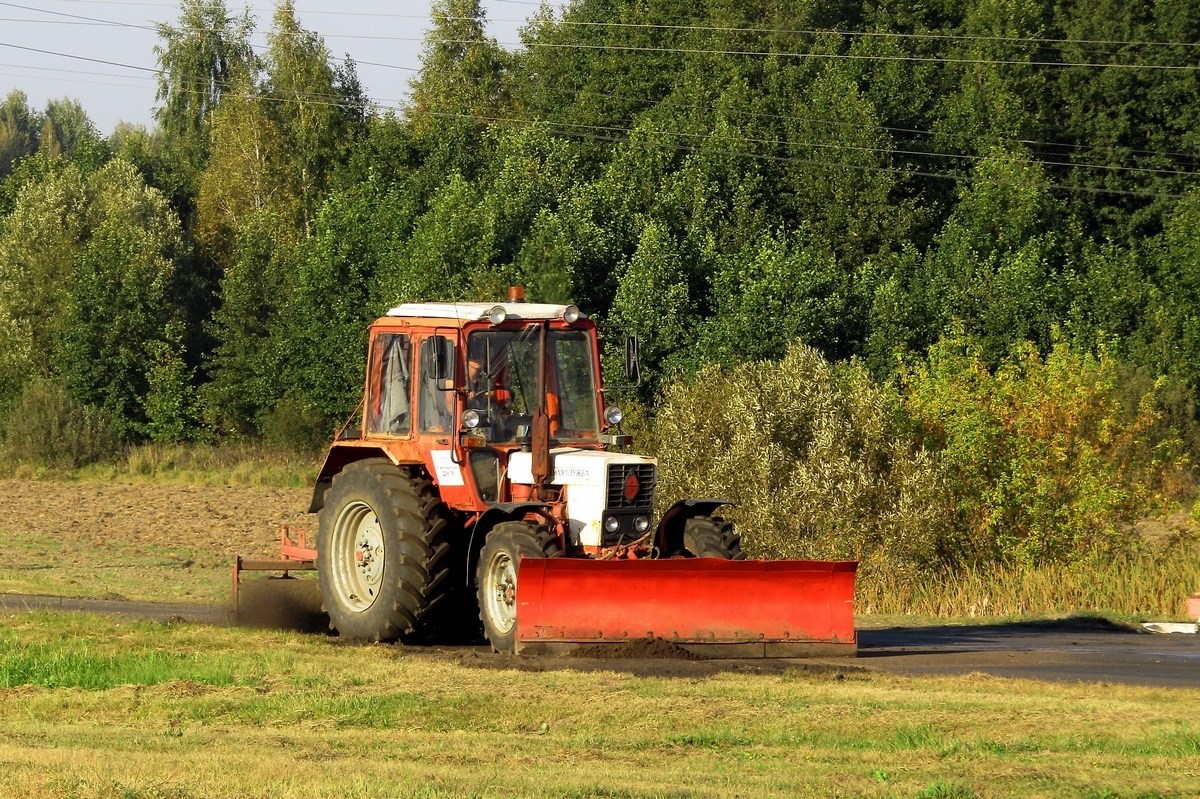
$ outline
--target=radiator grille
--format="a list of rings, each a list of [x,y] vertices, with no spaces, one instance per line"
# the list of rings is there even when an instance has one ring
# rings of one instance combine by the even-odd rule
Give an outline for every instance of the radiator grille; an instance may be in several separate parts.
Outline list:
[[[643,510],[649,513],[653,507],[656,476],[656,466],[652,464],[614,464],[609,467],[608,477],[607,504],[608,510]],[[631,474],[638,480],[638,490],[632,500],[626,498],[626,482]]]

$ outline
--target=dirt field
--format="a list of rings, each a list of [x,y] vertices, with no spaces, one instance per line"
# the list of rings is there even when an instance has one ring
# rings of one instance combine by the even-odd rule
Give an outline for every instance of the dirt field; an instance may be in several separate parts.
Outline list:
[[[220,620],[229,607],[231,566],[236,555],[276,557],[279,525],[315,531],[316,518],[305,513],[310,498],[308,490],[9,480],[0,480],[0,614],[22,609],[61,608],[157,617],[162,614],[198,621]],[[859,630],[859,659],[834,663],[782,661],[692,661],[662,642],[634,642],[625,650],[594,653],[583,647],[570,658],[494,656],[482,646],[431,649],[461,659],[466,665],[531,670],[613,668],[613,657],[622,661],[622,669],[640,674],[680,676],[735,670],[775,672],[795,668],[849,672],[866,668],[914,674],[983,672],[1043,679],[1092,680],[1194,687],[1197,683],[1200,636],[1152,636],[1068,623],[1039,626],[943,627],[891,630]],[[305,579],[281,582],[261,576],[244,579],[243,604],[258,609],[249,623],[317,630],[326,628],[312,574]]]
[[[0,591],[156,600],[227,602],[230,570],[235,556],[277,557],[280,525],[315,531],[316,517],[306,513],[311,493],[306,489],[247,488],[17,480],[0,480]]]
[[[281,524],[303,529],[315,525],[315,517],[305,513],[311,497],[310,489],[278,489],[9,480],[0,480],[0,530],[17,531],[91,543],[99,547],[111,541],[129,542],[150,548],[172,549],[184,544],[218,556],[277,554],[278,529]]]

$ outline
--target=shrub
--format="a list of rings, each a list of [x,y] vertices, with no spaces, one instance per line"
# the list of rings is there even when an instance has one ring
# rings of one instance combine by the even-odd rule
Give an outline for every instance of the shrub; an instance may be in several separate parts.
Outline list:
[[[312,403],[290,394],[280,399],[275,406],[263,414],[260,425],[264,442],[270,447],[293,452],[309,453],[318,451],[329,444],[333,435],[333,424]]]
[[[1129,526],[1146,513],[1177,500],[1191,488],[1191,463],[1177,426],[1168,423],[1163,413],[1163,382],[1136,383],[1121,378],[1125,371],[1105,347],[1094,353],[1080,351],[1060,342],[1043,358],[1031,344],[1019,343],[995,371],[989,370],[973,341],[956,335],[932,347],[924,361],[909,365],[900,373],[907,407],[920,424],[920,442],[940,457],[953,492],[954,558],[969,563],[1005,561],[1032,565],[1117,554],[1136,544]]]
[[[62,385],[50,380],[38,378],[29,381],[3,425],[3,444],[6,457],[16,461],[36,465],[68,469],[117,457],[120,448],[117,431],[108,415],[100,409],[79,403],[71,399]]]
[[[947,533],[945,488],[936,459],[911,445],[910,426],[896,391],[875,383],[859,363],[834,368],[813,348],[795,342],[781,361],[750,363],[727,369],[707,367],[694,378],[667,386],[652,429],[650,450],[659,458],[661,508],[682,497],[722,497],[737,504],[726,512],[738,525],[746,550],[755,557],[859,559],[863,570],[920,572],[935,564]]]
[[[200,440],[205,435],[200,420],[200,407],[192,370],[186,365],[180,351],[182,334],[177,325],[168,325],[168,341],[153,342],[149,348],[153,362],[147,374],[148,388],[144,402],[146,419],[145,432],[151,441],[162,444],[175,444]]]

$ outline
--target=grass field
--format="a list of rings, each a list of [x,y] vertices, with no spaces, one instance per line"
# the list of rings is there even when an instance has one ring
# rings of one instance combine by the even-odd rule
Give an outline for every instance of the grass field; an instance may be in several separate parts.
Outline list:
[[[863,670],[851,660],[818,667],[690,671],[644,670],[618,660],[597,669],[571,660],[541,661],[397,646],[354,646],[326,636],[110,619],[83,615],[31,614],[0,618],[0,799],[185,799],[357,797],[889,797],[893,798],[1082,797],[1089,799],[1200,797],[1200,690],[1032,682],[986,676],[904,677]],[[99,596],[109,592],[146,600],[226,601],[230,553],[272,546],[273,524],[307,495],[233,488],[167,491],[153,487],[56,484],[36,487],[9,480],[0,532],[0,590]],[[1004,604],[1000,587],[970,582],[930,589],[924,604],[943,617],[990,595],[987,618]],[[1086,575],[1062,574],[1019,589],[1014,597],[1089,599]],[[1184,571],[1164,582],[1126,580],[1138,592],[1171,597],[1196,573]],[[885,608],[878,605],[859,619],[870,625]],[[247,508],[262,518],[250,524]]]
[[[516,662],[392,646],[347,646],[325,637],[72,616],[34,615],[9,618],[0,634],[0,796],[145,799],[209,797],[757,797],[1188,797],[1200,793],[1200,691],[1022,682],[982,676],[912,679],[860,671],[852,666],[762,674],[733,672],[683,678],[647,677],[615,670],[518,671]]]

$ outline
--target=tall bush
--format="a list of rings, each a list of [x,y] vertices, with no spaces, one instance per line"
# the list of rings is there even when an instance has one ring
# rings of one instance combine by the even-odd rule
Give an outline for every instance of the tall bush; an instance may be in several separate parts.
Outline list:
[[[726,511],[740,529],[746,550],[755,557],[859,559],[867,571],[878,569],[915,573],[936,566],[947,532],[945,489],[936,459],[912,446],[904,411],[894,390],[874,382],[860,363],[833,367],[812,347],[794,342],[781,360],[750,363],[727,369],[707,367],[694,378],[667,386],[650,436],[652,450],[659,459],[662,506],[686,496],[723,497],[737,504]]]
[[[120,452],[117,429],[105,411],[73,401],[62,384],[45,378],[34,378],[27,382],[15,406],[3,422],[2,432],[3,454],[10,460],[41,466],[69,469],[113,458]]]
[[[1122,381],[1122,365],[1103,347],[1093,354],[1059,341],[1044,358],[1030,343],[1018,343],[995,371],[989,369],[977,343],[961,335],[948,338],[931,348],[926,358],[901,370],[906,406],[920,424],[920,443],[941,458],[953,495],[955,559],[971,562],[1006,561],[1032,565],[1114,554],[1137,544],[1128,531],[1132,523],[1160,503],[1178,500],[1190,485],[1191,462],[1177,427],[1166,423],[1164,412],[1165,382]]]

